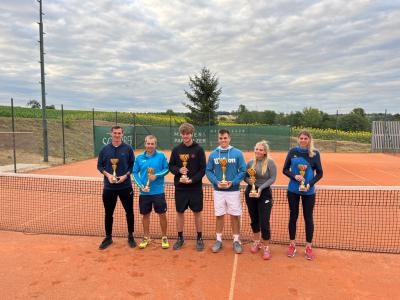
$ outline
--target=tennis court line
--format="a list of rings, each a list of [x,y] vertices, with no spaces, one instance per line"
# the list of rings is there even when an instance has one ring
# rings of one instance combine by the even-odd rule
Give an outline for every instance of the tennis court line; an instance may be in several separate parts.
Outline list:
[[[344,171],[354,176],[369,182],[373,184],[374,185],[378,185],[379,187],[379,184],[374,181],[373,181],[368,178],[355,173],[339,165],[335,165],[335,167],[338,167]]]
[[[234,291],[236,279],[237,270],[238,254],[235,253],[234,255],[234,259],[232,272],[230,288],[229,295],[229,300],[233,300],[234,298]],[[242,224],[243,218],[244,217],[240,216],[240,229],[242,228]],[[241,201],[241,202],[243,206],[244,200]],[[242,200],[242,197],[241,198]]]
[[[25,227],[30,223],[43,218],[56,212],[60,210],[68,207],[73,205],[75,203],[71,203],[71,204],[66,205],[62,207],[55,209],[45,214],[44,214],[25,222],[22,225],[24,232],[26,228]]]
[[[234,298],[234,291],[236,278],[237,270],[237,263],[239,254],[234,254],[233,270],[232,271],[231,281],[229,295],[229,300],[233,300]]]
[[[398,177],[398,175],[388,172],[378,169],[376,169],[374,170],[385,174],[388,175],[397,179]]]

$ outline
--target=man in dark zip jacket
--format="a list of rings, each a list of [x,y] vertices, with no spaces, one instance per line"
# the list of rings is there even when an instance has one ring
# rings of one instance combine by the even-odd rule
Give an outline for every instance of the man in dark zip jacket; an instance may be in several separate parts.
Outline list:
[[[204,243],[202,237],[202,218],[203,202],[202,179],[205,174],[206,162],[205,153],[202,147],[193,140],[194,128],[190,123],[185,123],[180,126],[179,131],[182,139],[182,143],[175,147],[172,151],[169,163],[170,172],[174,174],[175,196],[176,211],[177,211],[176,223],[178,232],[178,238],[173,247],[174,251],[180,249],[184,243],[183,231],[184,223],[184,212],[188,207],[192,210],[194,214],[197,237],[196,248],[198,252],[204,250]]]
[[[133,150],[131,146],[123,142],[123,128],[119,126],[113,126],[111,129],[112,142],[103,147],[99,154],[97,168],[104,176],[104,187],[102,197],[105,210],[105,230],[106,236],[98,248],[104,250],[113,243],[112,237],[113,215],[116,205],[118,196],[125,210],[128,230],[128,243],[131,248],[137,247],[133,236],[134,228],[133,199],[133,192],[131,180],[131,172],[135,159]],[[113,168],[115,168],[115,177]]]

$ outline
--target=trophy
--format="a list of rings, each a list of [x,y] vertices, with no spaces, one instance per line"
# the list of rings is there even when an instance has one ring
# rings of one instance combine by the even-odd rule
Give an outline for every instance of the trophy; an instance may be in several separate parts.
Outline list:
[[[219,158],[219,162],[221,166],[222,172],[222,180],[220,182],[219,187],[224,189],[228,187],[228,181],[226,179],[225,174],[226,170],[226,166],[228,162],[229,161],[225,158]]]
[[[154,172],[154,168],[148,167],[147,170],[147,174],[148,178],[145,188],[144,187],[145,192],[149,192],[150,190],[150,186],[149,188],[150,182],[150,178],[149,178]]]
[[[112,165],[113,172],[113,176],[111,180],[112,183],[116,183],[117,181],[116,171],[118,162],[119,162],[119,159],[115,158],[111,158],[110,161]]]
[[[180,154],[179,157],[182,162],[183,167],[185,167],[186,169],[188,162],[189,158],[189,154]],[[188,180],[189,179],[187,175],[185,174],[183,174],[180,179],[179,181],[183,183],[186,183]]]
[[[307,168],[307,165],[299,164],[298,166],[300,173],[300,175],[304,178],[305,173]],[[300,184],[299,189],[299,191],[307,191],[307,188],[306,188],[304,179],[303,179]]]
[[[251,190],[249,194],[249,197],[257,197],[258,193],[256,189],[255,185],[253,182]],[[249,175],[250,179],[254,179],[255,181],[256,169],[252,168],[249,168],[247,171],[247,172]]]

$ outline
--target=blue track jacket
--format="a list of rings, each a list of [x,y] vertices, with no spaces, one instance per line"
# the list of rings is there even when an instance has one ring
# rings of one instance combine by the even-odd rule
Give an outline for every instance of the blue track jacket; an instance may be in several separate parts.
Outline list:
[[[135,182],[139,188],[146,185],[148,179],[147,170],[148,167],[151,167],[155,169],[153,174],[156,176],[156,181],[150,181],[150,192],[144,192],[140,190],[140,195],[155,195],[164,193],[164,176],[169,172],[168,163],[167,159],[164,153],[155,151],[153,155],[149,156],[144,152],[137,156],[133,167],[132,174]]]
[[[283,173],[290,178],[288,186],[288,191],[298,194],[305,195],[310,195],[315,194],[315,184],[323,177],[323,172],[319,153],[317,150],[315,155],[311,159],[308,153],[308,149],[303,149],[297,146],[291,149],[290,149],[286,158],[283,169]],[[299,191],[299,187],[300,183],[295,180],[295,175],[300,173],[298,165],[300,164],[307,165],[304,177],[305,181],[305,185],[310,184],[310,189],[306,192]]]
[[[214,150],[210,155],[208,161],[206,169],[206,175],[209,180],[213,185],[214,189],[220,191],[238,191],[240,186],[240,182],[244,179],[246,172],[246,163],[244,159],[243,154],[240,150],[230,146],[226,150],[219,147]],[[227,181],[232,181],[232,186],[228,189],[219,189],[217,185],[218,181],[222,181],[222,171],[221,167],[219,163],[219,158],[227,158],[228,162],[227,164],[225,176]]]

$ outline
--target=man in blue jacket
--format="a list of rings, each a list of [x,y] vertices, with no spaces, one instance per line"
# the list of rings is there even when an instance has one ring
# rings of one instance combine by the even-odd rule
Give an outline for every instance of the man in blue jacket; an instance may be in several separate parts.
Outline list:
[[[219,147],[212,152],[209,157],[206,169],[206,176],[213,185],[214,189],[214,204],[216,219],[216,241],[211,250],[215,253],[220,251],[222,247],[222,234],[224,226],[224,215],[228,213],[231,217],[231,221],[233,237],[233,248],[236,254],[242,253],[242,246],[239,238],[240,230],[240,217],[242,214],[242,209],[239,190],[240,182],[244,179],[246,172],[246,164],[242,152],[230,145],[230,132],[226,129],[220,129],[218,136]],[[225,177],[226,183],[224,181],[221,161],[226,163]]]
[[[113,126],[111,129],[112,142],[104,146],[100,152],[98,158],[97,168],[104,176],[104,187],[102,197],[105,210],[105,228],[106,236],[98,248],[104,250],[113,243],[112,237],[113,215],[116,205],[118,196],[126,212],[126,216],[128,231],[128,243],[131,248],[137,247],[133,236],[134,228],[133,199],[133,191],[130,176],[135,157],[131,146],[123,142],[123,128],[119,126]],[[113,168],[115,168],[115,178]],[[114,163],[113,167],[112,159]]]
[[[165,249],[169,248],[169,243],[167,237],[167,220],[166,216],[167,206],[164,190],[164,177],[169,171],[167,158],[166,158],[165,154],[156,150],[157,142],[156,136],[148,135],[145,139],[145,151],[136,158],[133,169],[133,174],[134,180],[140,190],[139,201],[139,209],[142,216],[144,236],[142,241],[139,245],[140,250],[146,248],[150,243],[149,231],[150,223],[150,214],[154,206],[154,210],[159,216],[162,235],[162,248]]]

